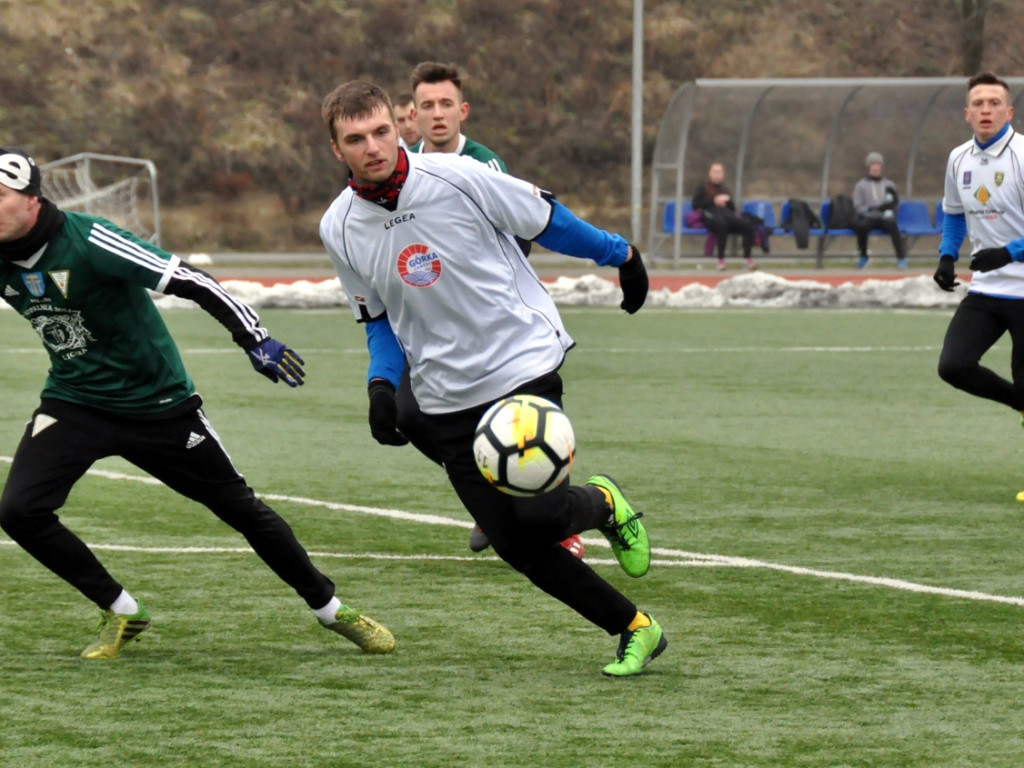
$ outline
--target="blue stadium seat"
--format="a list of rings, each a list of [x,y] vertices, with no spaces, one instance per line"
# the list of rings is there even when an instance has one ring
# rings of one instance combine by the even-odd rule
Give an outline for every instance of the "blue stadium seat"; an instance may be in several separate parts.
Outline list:
[[[941,233],[943,226],[944,213],[941,199],[936,206],[934,221],[934,225],[936,230]]]
[[[897,219],[900,231],[909,236],[916,236],[941,234],[941,227],[935,228],[926,202],[918,200],[906,200],[899,203],[897,214]]]
[[[685,223],[686,217],[692,210],[692,201],[684,200],[682,208],[682,213],[680,233],[690,235],[707,234],[707,230],[703,227],[695,228],[687,227]],[[668,201],[665,206],[663,218],[663,231],[667,233],[674,233],[675,201]]]
[[[770,232],[776,231],[778,226],[773,204],[767,200],[755,200],[747,200],[742,207],[742,211],[750,213],[761,219]]]

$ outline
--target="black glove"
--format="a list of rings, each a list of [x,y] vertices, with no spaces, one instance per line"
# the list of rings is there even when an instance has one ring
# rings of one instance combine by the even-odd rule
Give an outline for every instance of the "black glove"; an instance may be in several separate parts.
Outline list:
[[[972,271],[988,272],[1002,267],[1011,262],[1011,255],[1007,248],[1002,247],[1000,248],[994,248],[982,249],[974,254],[969,266]]]
[[[642,260],[640,251],[636,246],[631,244],[632,254],[631,258],[618,267],[619,281],[623,294],[623,299],[619,306],[630,314],[637,312],[644,304],[649,288],[648,276]]]
[[[402,433],[397,430],[397,414],[396,391],[391,383],[383,379],[374,379],[368,384],[369,406],[369,422],[371,434],[381,445],[405,446],[409,441]]]
[[[948,292],[952,292],[955,286],[961,284],[956,280],[955,267],[955,260],[952,255],[942,254],[940,258],[938,267],[933,277],[934,280],[941,289]]]
[[[250,361],[256,371],[267,377],[275,383],[280,379],[293,388],[304,384],[305,373],[301,366],[305,361],[294,351],[275,339],[269,337],[248,352]]]
[[[890,186],[886,188],[887,197],[885,202],[879,208],[884,211],[896,209],[899,201],[897,193],[894,187]]]

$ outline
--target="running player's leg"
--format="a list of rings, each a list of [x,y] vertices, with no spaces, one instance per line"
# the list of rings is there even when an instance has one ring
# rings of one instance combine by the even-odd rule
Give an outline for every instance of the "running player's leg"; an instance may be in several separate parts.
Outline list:
[[[637,613],[637,607],[601,577],[588,565],[563,547],[560,542],[574,531],[566,527],[571,519],[581,520],[588,516],[595,522],[593,528],[608,518],[608,511],[597,512],[595,501],[583,488],[563,486],[537,499],[549,506],[550,515],[542,515],[536,504],[527,516],[517,516],[517,506],[523,506],[521,501],[499,491],[482,477],[469,454],[469,460],[446,460],[445,466],[454,489],[465,507],[488,535],[496,553],[538,587],[610,634],[620,634]]]
[[[201,409],[174,418],[136,422],[138,432],[130,443],[123,447],[121,455],[177,492],[208,507],[217,517],[242,534],[260,558],[286,583],[290,586],[315,610],[327,604],[334,595],[334,584],[316,568],[286,521],[258,498],[237,470]]]
[[[43,565],[78,590],[102,609],[108,609],[122,592],[122,586],[113,578],[83,541],[63,525],[55,511],[64,504],[73,485],[97,459],[110,454],[111,425],[100,413],[58,400],[47,399],[42,402],[27,426],[16,452],[0,500],[0,525],[6,534]]]
[[[428,417],[451,484],[466,508],[488,536],[498,555],[543,590],[611,634],[621,633],[637,613],[636,606],[559,543],[569,535],[598,527],[607,521],[609,510],[602,502],[603,494],[596,488],[570,486],[565,482],[550,493],[531,499],[518,499],[499,491],[482,476],[473,459],[472,443],[476,425],[485,406],[457,413]],[[536,394],[561,404],[562,382],[558,374],[551,374],[516,389],[517,393]]]
[[[1024,300],[1008,300],[1003,303],[1003,316],[1012,342],[1011,365],[1014,395],[1011,406],[1024,414]]]
[[[1013,383],[980,364],[981,358],[1007,330],[1007,325],[999,310],[1001,300],[975,294],[968,294],[958,307],[947,329],[938,365],[939,376],[950,385],[976,396],[996,401],[1017,409],[1017,397]]]
[[[397,419],[397,427],[422,454],[435,463],[441,464],[436,449],[430,438],[430,428],[413,394],[408,366],[406,366],[396,393]]]

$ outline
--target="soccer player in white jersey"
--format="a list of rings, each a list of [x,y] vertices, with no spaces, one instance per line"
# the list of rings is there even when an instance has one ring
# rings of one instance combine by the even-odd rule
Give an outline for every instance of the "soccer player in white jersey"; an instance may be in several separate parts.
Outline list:
[[[102,565],[87,544],[65,526],[57,515],[74,485],[97,459],[121,456],[186,497],[202,504],[245,537],[259,557],[312,608],[321,624],[355,642],[366,652],[387,653],[395,646],[389,630],[339,602],[333,582],[315,568],[288,524],[257,496],[233,464],[201,408],[203,402],[149,293],[153,291],[190,299],[220,322],[247,354],[256,372],[294,387],[303,384],[302,358],[266,333],[253,309],[229,295],[211,276],[102,218],[60,209],[42,194],[40,169],[21,148],[4,147],[0,149],[0,290],[5,301],[33,325],[49,355],[50,368],[40,401],[21,438],[0,497],[0,528],[33,557],[96,604],[103,614],[98,637],[80,654],[87,659],[110,659],[150,625],[150,613]],[[145,510],[128,508],[122,514],[133,519]],[[245,603],[243,587],[234,602]]]
[[[409,365],[414,393],[433,431],[433,443],[456,494],[490,540],[498,555],[540,588],[620,640],[615,660],[602,670],[610,676],[635,675],[668,644],[660,625],[559,543],[572,534],[596,528],[606,536],[622,568],[633,577],[645,575],[651,562],[647,532],[618,485],[606,475],[597,475],[581,486],[561,485],[550,493],[525,499],[505,495],[485,480],[474,463],[472,443],[478,419],[493,402],[510,394],[534,394],[562,404],[562,383],[558,370],[572,345],[552,300],[513,238],[534,239],[549,249],[619,268],[624,310],[633,314],[647,298],[648,282],[639,251],[625,240],[581,221],[549,195],[528,182],[489,169],[475,160],[448,153],[412,154],[399,148],[390,98],[374,84],[354,80],[339,86],[325,98],[322,110],[335,156],[349,167],[350,181],[322,218],[320,234],[359,322],[365,323],[370,355],[368,382],[370,432],[383,445],[405,442],[396,428],[395,391],[404,367]]]
[[[951,151],[946,170],[943,204],[944,215],[939,265],[934,278],[941,289],[951,292],[956,284],[955,265],[964,236],[970,239],[972,277],[967,293],[948,326],[937,371],[945,382],[976,396],[993,400],[1024,414],[1024,139],[1010,124],[1014,111],[1007,83],[987,71],[969,79],[964,115],[974,132],[973,138]],[[1012,340],[1011,365],[1012,382],[979,363],[982,357],[1006,331]]]

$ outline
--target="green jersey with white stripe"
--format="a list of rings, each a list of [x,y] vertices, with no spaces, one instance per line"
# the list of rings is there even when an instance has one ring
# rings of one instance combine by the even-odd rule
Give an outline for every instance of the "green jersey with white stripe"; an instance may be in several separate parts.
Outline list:
[[[40,252],[23,261],[0,261],[0,290],[5,301],[31,323],[49,354],[51,365],[42,395],[107,410],[135,415],[158,413],[175,407],[195,393],[194,383],[184,368],[178,349],[148,291],[171,293],[193,299],[227,326],[243,348],[252,348],[267,336],[251,309],[230,298],[211,277],[182,263],[180,259],[101,218],[65,211],[65,221]]]
[[[508,172],[505,164],[498,155],[487,147],[460,134],[458,147],[454,153],[472,158],[494,169],[504,173]],[[408,150],[416,153],[423,153],[423,139]]]

